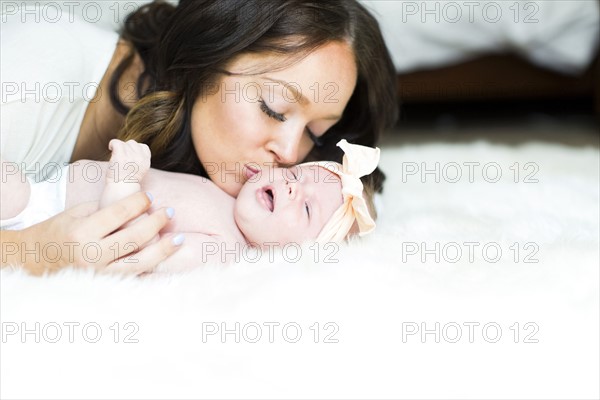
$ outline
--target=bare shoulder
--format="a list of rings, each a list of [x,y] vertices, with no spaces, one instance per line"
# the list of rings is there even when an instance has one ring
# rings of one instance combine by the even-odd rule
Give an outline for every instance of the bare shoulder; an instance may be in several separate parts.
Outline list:
[[[190,200],[196,202],[196,204],[201,205],[205,202],[213,203],[215,202],[223,202],[227,205],[233,206],[235,199],[227,194],[211,181],[210,179],[196,175],[159,170],[151,168],[144,179],[143,187],[157,192],[157,194],[164,194],[164,197],[173,200],[177,200],[182,199],[186,201]]]
[[[185,232],[196,232],[211,235],[223,235],[236,237],[237,227],[233,216],[235,199],[226,193],[208,179],[200,176],[151,169],[142,182],[142,189],[151,192],[154,198],[153,208],[172,207],[175,211],[175,217],[169,228],[170,231]]]

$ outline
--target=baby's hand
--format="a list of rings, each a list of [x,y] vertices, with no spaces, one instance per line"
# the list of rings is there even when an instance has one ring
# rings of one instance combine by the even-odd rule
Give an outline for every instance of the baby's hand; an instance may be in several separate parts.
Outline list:
[[[150,168],[151,151],[147,145],[138,143],[132,139],[126,142],[116,139],[109,141],[109,148],[112,152],[106,177],[105,185],[100,199],[99,206],[101,208],[107,207],[131,194],[142,190],[142,180]],[[147,214],[143,213],[136,219],[125,224],[124,227],[128,227],[139,219],[143,219],[147,218]],[[158,234],[153,239],[146,243],[143,248],[159,240]]]
[[[112,139],[109,143],[109,149],[112,153],[107,174],[107,178],[109,182],[116,182],[137,183],[141,184],[143,178],[150,168],[151,153],[149,148],[146,144],[142,144],[132,140],[126,142],[116,139]]]

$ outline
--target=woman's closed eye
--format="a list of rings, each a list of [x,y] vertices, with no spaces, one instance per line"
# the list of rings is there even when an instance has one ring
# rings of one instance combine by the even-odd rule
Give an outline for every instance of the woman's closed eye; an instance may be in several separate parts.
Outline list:
[[[316,136],[308,127],[306,129],[309,136],[309,137],[316,147],[320,147],[323,146],[323,141],[322,137],[320,137]]]
[[[261,111],[263,112],[269,117],[279,122],[284,122],[288,119],[282,114],[276,112],[269,107],[263,99],[259,100]],[[306,131],[310,139],[316,147],[321,147],[323,144],[322,138],[317,136],[306,126]]]
[[[285,116],[272,110],[266,103],[263,98],[259,100],[261,110],[268,116],[280,122],[285,122],[286,120]]]

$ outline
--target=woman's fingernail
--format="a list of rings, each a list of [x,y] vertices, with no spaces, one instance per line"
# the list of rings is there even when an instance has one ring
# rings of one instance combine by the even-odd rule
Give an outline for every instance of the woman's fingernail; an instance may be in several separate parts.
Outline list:
[[[173,208],[170,207],[166,209],[166,213],[167,213],[169,219],[172,219],[174,215],[175,212]]]
[[[152,203],[154,199],[153,195],[149,192],[146,192],[146,194],[150,201]]]
[[[172,239],[172,243],[176,246],[177,246],[181,245],[184,241],[185,238],[183,234],[178,234]]]

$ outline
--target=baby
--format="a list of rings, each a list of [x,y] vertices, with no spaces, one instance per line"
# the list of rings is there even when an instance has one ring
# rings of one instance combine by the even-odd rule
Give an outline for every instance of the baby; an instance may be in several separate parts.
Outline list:
[[[1,229],[20,229],[40,221],[30,215],[35,205],[62,203],[67,208],[89,201],[98,201],[99,209],[140,190],[150,192],[155,199],[151,207],[155,209],[170,205],[166,212],[173,218],[175,208],[178,215],[160,233],[176,232],[183,233],[185,240],[181,249],[162,263],[161,267],[170,270],[206,262],[231,262],[243,247],[283,246],[291,242],[300,243],[315,239],[321,242],[340,241],[356,231],[361,235],[372,231],[375,225],[369,209],[372,203],[359,178],[372,172],[379,162],[379,149],[349,144],[344,139],[337,144],[345,152],[344,165],[332,162],[310,162],[287,168],[272,168],[261,170],[245,165],[246,181],[237,198],[233,198],[208,179],[193,175],[150,169],[151,154],[148,146],[132,141],[124,142],[114,139],[108,144],[112,154],[109,162],[79,161],[58,172],[57,183],[43,182],[30,185],[27,181],[20,183],[31,187],[31,193],[11,187],[13,194],[23,193],[12,200],[22,212],[9,219],[0,220]],[[49,214],[60,212],[62,207],[56,206]],[[204,251],[209,248],[227,251]],[[52,191],[45,187],[53,184]],[[47,193],[53,193],[49,199]]]

